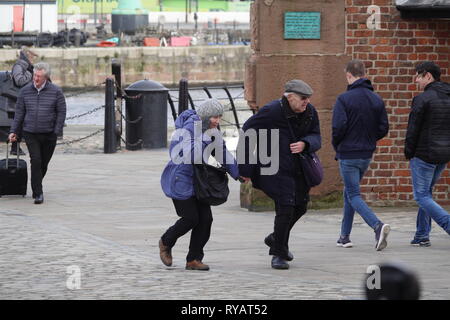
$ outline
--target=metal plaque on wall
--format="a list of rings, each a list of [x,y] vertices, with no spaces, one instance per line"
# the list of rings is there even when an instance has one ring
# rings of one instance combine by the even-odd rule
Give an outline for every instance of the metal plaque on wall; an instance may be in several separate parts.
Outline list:
[[[284,39],[320,39],[320,31],[321,19],[320,12],[285,12],[284,17]]]

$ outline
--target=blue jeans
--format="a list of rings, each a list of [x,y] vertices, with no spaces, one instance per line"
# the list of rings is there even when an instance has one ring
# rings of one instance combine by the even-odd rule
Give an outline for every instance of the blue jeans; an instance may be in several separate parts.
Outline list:
[[[374,213],[363,200],[360,194],[360,182],[369,166],[371,159],[341,159],[339,162],[340,173],[343,179],[344,185],[344,200],[343,217],[341,229],[341,236],[346,236],[350,235],[353,223],[354,213],[358,212],[363,219],[369,226],[375,230],[381,222]]]
[[[419,209],[417,219],[417,228],[415,238],[419,240],[424,239],[428,239],[431,228],[431,218],[448,233],[450,234],[450,215],[438,204],[433,200],[432,191],[433,187],[446,167],[446,164],[431,164],[415,157],[410,160],[410,166],[413,185],[414,198],[419,206]]]

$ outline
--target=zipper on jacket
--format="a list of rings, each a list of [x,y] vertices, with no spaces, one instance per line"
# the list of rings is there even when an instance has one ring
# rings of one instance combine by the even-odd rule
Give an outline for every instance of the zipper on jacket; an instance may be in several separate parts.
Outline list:
[[[35,118],[35,133],[37,133],[38,123],[38,115],[40,107],[40,91],[36,89],[38,91],[37,96],[37,108]]]

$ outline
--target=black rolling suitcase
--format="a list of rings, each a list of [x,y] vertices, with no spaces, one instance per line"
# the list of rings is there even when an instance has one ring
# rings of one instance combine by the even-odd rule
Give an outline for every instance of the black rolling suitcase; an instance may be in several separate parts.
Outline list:
[[[8,156],[9,152],[8,143],[7,144],[6,159],[0,160],[0,196],[7,195],[20,195],[25,196],[27,192],[27,182],[28,180],[27,165],[26,161],[19,158],[19,143],[17,143],[17,159],[9,159]]]

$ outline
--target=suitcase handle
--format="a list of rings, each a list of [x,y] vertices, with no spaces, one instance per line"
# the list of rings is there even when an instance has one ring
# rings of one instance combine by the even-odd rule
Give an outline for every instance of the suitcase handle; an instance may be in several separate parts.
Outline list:
[[[9,167],[9,160],[8,162],[9,156],[9,139],[7,139],[6,144],[7,145],[6,152],[6,160],[5,169],[8,169]],[[17,168],[19,168],[20,152],[19,153],[20,147],[20,143],[21,142],[17,141]]]

